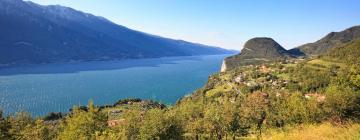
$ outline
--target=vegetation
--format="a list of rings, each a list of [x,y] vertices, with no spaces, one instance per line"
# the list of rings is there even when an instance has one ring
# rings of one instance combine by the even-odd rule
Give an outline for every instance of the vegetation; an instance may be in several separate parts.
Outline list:
[[[224,139],[260,138],[265,139],[360,139],[360,65],[358,56],[359,46],[359,41],[354,41],[328,54],[312,60],[290,60],[260,65],[239,67],[230,71],[212,75],[206,85],[189,96],[179,100],[174,106],[167,107],[154,101],[145,101],[138,99],[123,99],[113,105],[97,107],[90,101],[87,107],[74,107],[69,114],[54,113],[42,118],[32,118],[28,113],[17,113],[6,116],[0,115],[0,139],[45,139],[73,140],[92,139],[106,140],[111,139]]]
[[[339,32],[332,32],[328,34],[324,37],[317,41],[312,43],[308,43],[290,50],[291,52],[305,55],[310,56],[314,56],[321,55],[332,49],[350,42],[360,37],[360,26],[354,26]]]
[[[330,139],[335,140],[353,140],[360,139],[360,125],[358,124],[350,124],[339,126],[335,126],[329,123],[322,123],[324,124],[308,125],[292,128],[287,128],[286,127],[284,131],[273,130],[269,130],[262,138],[265,140],[269,139],[272,140],[297,140],[301,139],[310,140],[326,140]]]
[[[233,56],[227,57],[224,61],[222,70],[230,70],[240,66],[255,64],[270,63],[274,61],[283,60],[287,58],[291,58],[293,55],[295,56],[296,54],[292,54],[271,38],[263,37],[258,37],[250,39],[246,42],[243,48],[239,54]]]

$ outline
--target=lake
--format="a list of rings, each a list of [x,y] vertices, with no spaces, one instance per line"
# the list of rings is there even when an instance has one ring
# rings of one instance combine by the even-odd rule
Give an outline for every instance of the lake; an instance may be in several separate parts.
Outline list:
[[[91,98],[97,105],[112,104],[123,98],[134,98],[151,99],[159,101],[166,104],[172,104],[182,97],[201,87],[206,83],[208,76],[219,71],[221,66],[222,61],[227,55],[209,55],[205,56],[173,57],[162,58],[112,61],[83,62],[62,64],[48,64],[20,67],[6,68],[0,69],[0,106],[6,115],[17,111],[27,111],[35,116],[44,115],[50,112],[66,112],[75,105],[86,105]]]

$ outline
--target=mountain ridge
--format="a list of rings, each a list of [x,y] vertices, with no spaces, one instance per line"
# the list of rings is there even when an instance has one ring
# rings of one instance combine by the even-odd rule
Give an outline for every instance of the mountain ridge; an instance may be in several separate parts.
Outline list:
[[[311,43],[308,43],[295,48],[288,50],[291,52],[298,52],[302,55],[311,56],[309,57],[316,56],[326,53],[329,50],[337,46],[340,46],[352,41],[353,40],[359,37],[360,37],[360,25],[357,25],[338,32],[331,32],[319,40],[315,42]]]
[[[167,38],[162,37],[130,29],[124,26],[118,25],[105,18],[82,12],[72,8],[55,5],[42,6],[29,1],[15,0],[2,0],[0,3],[0,29],[3,33],[0,33],[0,65],[13,65],[32,64],[62,62],[77,61],[107,60],[114,59],[148,58],[174,56],[184,56],[214,54],[224,54],[233,52],[221,48]]]
[[[296,58],[309,58],[314,57],[325,54],[330,50],[332,50],[337,47],[345,45],[358,38],[360,38],[360,25],[351,27],[339,32],[331,32],[319,40],[312,43],[308,43],[292,49],[287,50],[285,49],[275,41],[273,39],[266,37],[257,37],[249,40],[244,46],[240,53],[236,55],[228,57],[224,60],[222,65],[221,72],[240,66],[253,64],[257,64],[266,63],[276,60],[282,60]],[[252,42],[250,46],[260,46],[264,48],[272,48],[272,52],[269,56],[264,50],[258,49],[254,51],[248,51],[253,49],[248,48],[250,42]],[[269,42],[266,44],[262,44],[263,40]],[[261,39],[262,41],[253,41]]]

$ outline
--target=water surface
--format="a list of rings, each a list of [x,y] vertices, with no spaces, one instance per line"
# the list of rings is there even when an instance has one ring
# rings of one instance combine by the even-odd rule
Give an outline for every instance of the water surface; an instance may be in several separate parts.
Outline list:
[[[67,64],[51,64],[0,69],[0,107],[6,114],[18,111],[27,111],[36,116],[40,115],[44,115],[50,112],[65,112],[75,105],[86,105],[89,99],[93,99],[95,103],[100,105],[111,104],[122,98],[133,98],[152,99],[160,101],[167,104],[175,103],[178,99],[204,85],[209,75],[219,71],[223,58],[228,55],[211,55],[207,56],[175,57],[148,59],[98,62],[86,62]]]

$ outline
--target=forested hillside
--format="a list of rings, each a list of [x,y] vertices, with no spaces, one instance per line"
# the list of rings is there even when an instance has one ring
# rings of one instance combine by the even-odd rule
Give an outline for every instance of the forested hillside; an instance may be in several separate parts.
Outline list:
[[[360,64],[360,58],[359,60],[360,52],[360,51],[357,50],[360,49],[360,38],[358,38],[346,44],[336,48],[334,48],[328,53],[323,56],[324,59],[329,59],[335,61],[343,62],[344,63],[348,63],[348,62],[356,64]]]
[[[360,37],[360,26],[354,26],[339,32],[332,32],[328,34],[324,37],[317,41],[313,43],[308,43],[292,49],[291,48],[290,52],[295,53],[299,55],[316,56],[329,52],[327,51],[337,47],[348,43]]]

